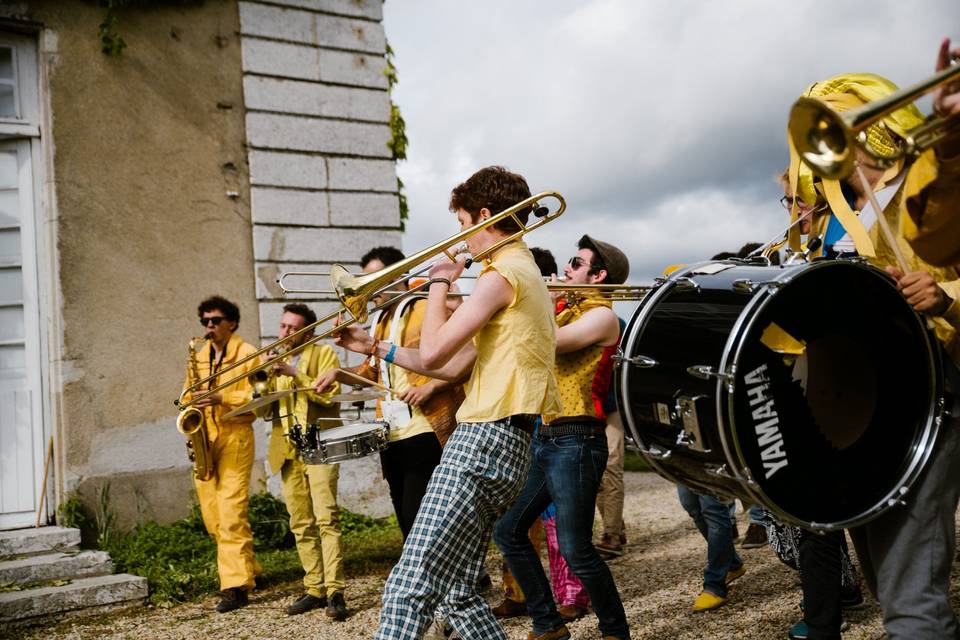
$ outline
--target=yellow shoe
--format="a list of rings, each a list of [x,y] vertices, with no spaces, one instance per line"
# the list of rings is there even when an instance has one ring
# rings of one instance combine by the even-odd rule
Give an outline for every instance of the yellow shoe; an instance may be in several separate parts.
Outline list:
[[[737,579],[742,576],[746,573],[745,565],[742,565],[736,569],[728,571],[725,576],[725,585],[729,585]]]
[[[693,611],[696,612],[704,611],[714,609],[722,605],[726,602],[726,598],[715,595],[707,591],[703,591],[696,599],[693,604]]]

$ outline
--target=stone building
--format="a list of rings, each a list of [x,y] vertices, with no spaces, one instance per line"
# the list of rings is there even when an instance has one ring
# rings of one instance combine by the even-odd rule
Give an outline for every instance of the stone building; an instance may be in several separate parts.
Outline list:
[[[56,505],[73,490],[90,503],[107,480],[121,525],[141,518],[168,521],[187,513],[192,481],[173,402],[183,381],[189,337],[197,335],[196,304],[215,292],[237,301],[243,314],[238,334],[253,343],[274,337],[284,299],[274,280],[289,270],[325,271],[333,261],[354,267],[369,246],[401,243],[396,171],[391,149],[390,104],[381,0],[332,0],[210,1],[184,5],[159,2],[116,11],[110,30],[127,44],[120,55],[104,55],[99,30],[107,11],[96,3],[33,0],[0,4],[0,529],[33,525],[40,502],[48,441],[54,444],[41,520],[51,521]],[[356,498],[380,494],[372,459],[345,472],[344,491]],[[303,296],[320,314],[334,307],[329,295]],[[262,423],[258,423],[258,458],[265,450]],[[253,483],[262,487],[262,465],[257,464]]]

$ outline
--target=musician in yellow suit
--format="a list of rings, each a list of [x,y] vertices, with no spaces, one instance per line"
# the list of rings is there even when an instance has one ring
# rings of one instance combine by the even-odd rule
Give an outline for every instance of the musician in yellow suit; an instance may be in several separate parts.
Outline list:
[[[217,560],[221,591],[221,598],[216,611],[223,613],[245,606],[248,600],[248,591],[254,588],[255,576],[261,572],[253,551],[253,538],[248,519],[249,484],[254,457],[253,413],[247,413],[227,419],[221,417],[248,402],[251,390],[245,374],[258,364],[256,358],[227,374],[239,376],[238,382],[195,403],[196,407],[203,410],[213,465],[213,476],[207,480],[194,480],[205,528],[217,543]],[[207,340],[196,355],[197,372],[202,379],[255,352],[255,348],[235,334],[240,318],[239,309],[235,304],[218,295],[202,301],[198,309],[200,321],[207,331]],[[219,378],[203,389],[210,389],[220,382]],[[188,370],[188,385],[191,376]]]
[[[287,436],[294,423],[304,427],[315,421],[323,429],[339,426],[339,404],[331,402],[330,397],[339,392],[339,384],[333,384],[322,393],[316,393],[312,387],[320,374],[339,367],[339,360],[332,347],[326,344],[312,344],[299,353],[279,363],[266,391],[302,390],[276,401],[265,413],[273,422],[269,441],[268,460],[273,473],[280,472],[283,492],[299,556],[305,572],[304,581],[305,593],[285,609],[288,615],[298,615],[319,607],[325,607],[327,616],[338,621],[346,618],[347,613],[344,596],[345,578],[342,565],[341,534],[338,505],[336,500],[339,464],[305,464]],[[279,337],[284,338],[317,321],[315,313],[306,305],[293,303],[285,305],[280,322]],[[291,341],[287,348],[298,346],[313,335],[312,330]]]

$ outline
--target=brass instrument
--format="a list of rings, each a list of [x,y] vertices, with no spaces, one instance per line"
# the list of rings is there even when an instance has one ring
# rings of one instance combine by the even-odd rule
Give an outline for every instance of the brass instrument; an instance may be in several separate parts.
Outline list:
[[[274,366],[267,368],[259,368],[251,372],[247,377],[248,381],[253,389],[253,397],[256,398],[266,395],[272,391],[275,386],[274,381],[277,374],[277,370],[276,365],[286,357],[289,349],[285,348],[288,345],[282,345],[276,349],[272,350],[267,354]]]
[[[547,282],[548,291],[563,293],[569,302],[573,304],[583,299],[592,298],[614,301],[640,301],[653,289],[653,285],[599,284],[567,284],[559,280],[558,282]]]
[[[331,280],[333,288],[344,307],[325,316],[293,333],[270,344],[220,370],[217,374],[195,382],[182,392],[177,402],[181,410],[186,410],[196,402],[213,394],[258,371],[274,366],[280,357],[292,356],[315,342],[328,338],[351,324],[365,321],[368,314],[367,303],[378,294],[395,287],[402,281],[429,270],[430,263],[408,274],[410,270],[441,254],[454,261],[459,250],[452,249],[467,239],[507,218],[515,220],[520,229],[469,259],[468,264],[483,259],[508,243],[517,240],[527,233],[559,217],[566,209],[565,200],[558,192],[547,191],[530,197],[457,234],[381,270],[361,276],[354,276],[343,266],[336,264],[331,267]],[[246,373],[220,383],[200,393],[204,385],[242,365],[296,339],[337,318],[345,309],[350,315],[337,326],[318,333],[295,347],[287,349],[283,355],[265,360]],[[532,215],[539,220],[525,226],[517,216],[525,208],[532,208]],[[551,212],[546,206],[540,205],[538,201],[551,197],[559,203],[556,211]],[[400,297],[412,295],[429,284],[425,282],[403,292]],[[397,301],[396,297],[373,308],[378,310]]]
[[[856,162],[856,147],[861,148],[879,168],[888,168],[901,158],[918,154],[934,145],[948,134],[950,126],[957,124],[955,118],[931,117],[925,123],[909,130],[898,151],[888,156],[872,148],[866,142],[866,128],[933,89],[960,78],[960,64],[955,64],[912,86],[854,109],[841,113],[836,112],[819,99],[807,97],[799,98],[791,109],[788,132],[799,155],[815,174],[825,179],[844,179],[853,172]]]
[[[186,444],[189,458],[193,463],[193,471],[196,478],[202,481],[210,479],[213,474],[213,464],[212,455],[207,437],[207,429],[203,410],[194,407],[182,408],[177,419],[177,430],[187,438]],[[207,339],[204,337],[196,337],[191,339],[188,345],[189,358],[188,375],[188,389],[195,387],[200,379],[197,360],[197,343],[201,344]]]

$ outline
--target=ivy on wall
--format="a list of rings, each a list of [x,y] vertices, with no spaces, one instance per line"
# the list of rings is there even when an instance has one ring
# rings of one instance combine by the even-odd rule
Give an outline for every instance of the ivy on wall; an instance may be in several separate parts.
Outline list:
[[[103,21],[98,25],[98,34],[101,44],[101,49],[104,54],[110,56],[120,56],[127,45],[118,29],[119,21],[117,15],[117,10],[132,7],[142,7],[197,5],[202,4],[204,0],[98,0],[99,4],[106,9]]]
[[[398,107],[393,101],[391,96],[390,105],[391,105],[389,126],[391,131],[391,139],[387,144],[395,161],[405,160],[408,141],[405,129],[405,122]],[[386,49],[386,57],[387,65],[384,72],[388,80],[388,84],[391,91],[398,81],[398,73],[393,61],[394,53],[388,42]],[[407,199],[404,193],[404,185],[398,176],[397,180],[400,214],[400,227],[401,231],[405,230],[405,223],[408,218],[409,212]]]

